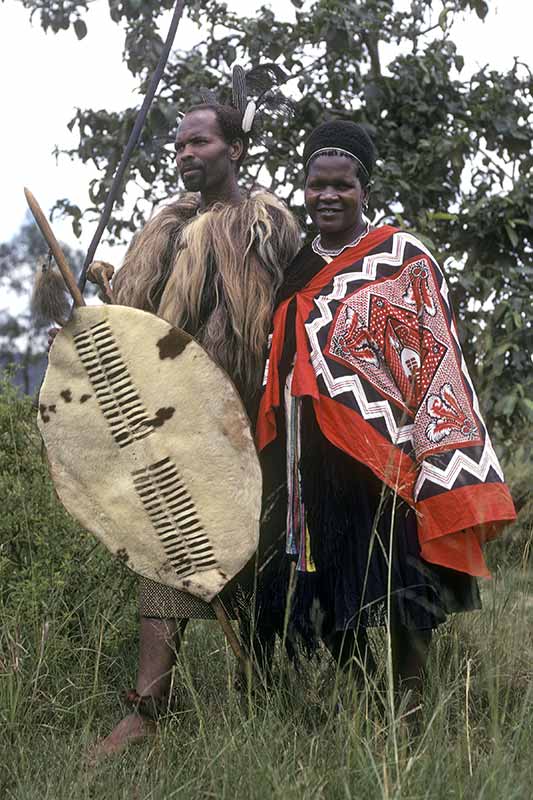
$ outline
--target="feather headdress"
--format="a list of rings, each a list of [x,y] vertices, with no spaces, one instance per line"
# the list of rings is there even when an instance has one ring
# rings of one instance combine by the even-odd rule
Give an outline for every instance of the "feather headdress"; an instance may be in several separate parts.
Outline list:
[[[231,106],[237,109],[242,115],[242,131],[249,136],[252,132],[259,136],[261,126],[257,122],[261,112],[267,111],[269,115],[288,114],[293,113],[293,106],[290,100],[284,96],[279,87],[289,79],[289,74],[279,65],[272,62],[267,62],[254,67],[246,72],[242,66],[237,64],[232,69]],[[203,103],[218,105],[223,104],[214,91],[210,89],[200,89],[200,96]]]

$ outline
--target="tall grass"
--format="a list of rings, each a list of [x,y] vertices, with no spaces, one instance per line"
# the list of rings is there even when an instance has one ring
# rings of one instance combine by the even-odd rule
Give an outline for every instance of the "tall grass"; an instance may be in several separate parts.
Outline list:
[[[387,636],[380,630],[372,635],[382,671],[366,691],[357,692],[347,676],[339,675],[326,655],[302,666],[298,674],[278,652],[273,688],[243,695],[234,689],[235,662],[215,624],[199,622],[190,626],[173,676],[178,705],[160,726],[159,736],[93,768],[84,756],[95,739],[108,732],[124,712],[119,697],[133,682],[136,664],[136,626],[135,579],[71,522],[59,507],[42,463],[30,405],[4,387],[0,402],[0,485],[2,501],[0,540],[0,799],[56,800],[79,798],[153,800],[176,798],[310,798],[469,798],[525,800],[533,795],[533,576],[529,555],[533,536],[530,523],[515,530],[510,556],[498,545],[495,578],[483,585],[484,610],[453,619],[437,633],[431,655],[420,736],[409,739],[402,709],[390,709],[387,692]]]

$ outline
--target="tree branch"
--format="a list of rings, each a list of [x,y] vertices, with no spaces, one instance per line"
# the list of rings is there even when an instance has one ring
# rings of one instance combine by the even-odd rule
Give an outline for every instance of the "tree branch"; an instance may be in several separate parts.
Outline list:
[[[379,41],[377,35],[373,33],[365,32],[360,35],[368,51],[370,60],[370,70],[372,77],[376,79],[382,77],[382,73],[380,60],[378,43]]]

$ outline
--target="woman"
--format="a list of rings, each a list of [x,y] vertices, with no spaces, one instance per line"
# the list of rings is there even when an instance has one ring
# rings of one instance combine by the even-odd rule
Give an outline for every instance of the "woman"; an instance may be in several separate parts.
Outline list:
[[[370,670],[374,667],[365,632],[370,625],[390,622],[394,674],[397,688],[420,690],[432,631],[452,612],[481,607],[475,577],[489,575],[479,544],[495,535],[502,523],[516,517],[513,505],[479,411],[477,400],[462,358],[444,276],[430,253],[415,237],[388,225],[373,229],[365,215],[375,157],[374,145],[362,127],[348,121],[332,121],[315,128],[304,148],[306,208],[319,234],[295,256],[280,292],[258,422],[258,447],[265,452],[286,438],[289,499],[286,549],[296,563],[297,580],[291,622],[308,644],[321,635],[343,667],[354,656]]]

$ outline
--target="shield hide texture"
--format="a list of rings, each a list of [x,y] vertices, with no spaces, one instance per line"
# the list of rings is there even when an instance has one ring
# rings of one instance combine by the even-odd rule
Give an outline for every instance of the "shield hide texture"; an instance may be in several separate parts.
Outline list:
[[[77,308],[67,326],[58,334],[50,351],[50,361],[39,399],[39,426],[47,449],[54,485],[65,508],[133,570],[145,576],[210,601],[253,555],[258,543],[261,496],[261,474],[248,418],[233,383],[192,337],[151,314],[119,305]]]

